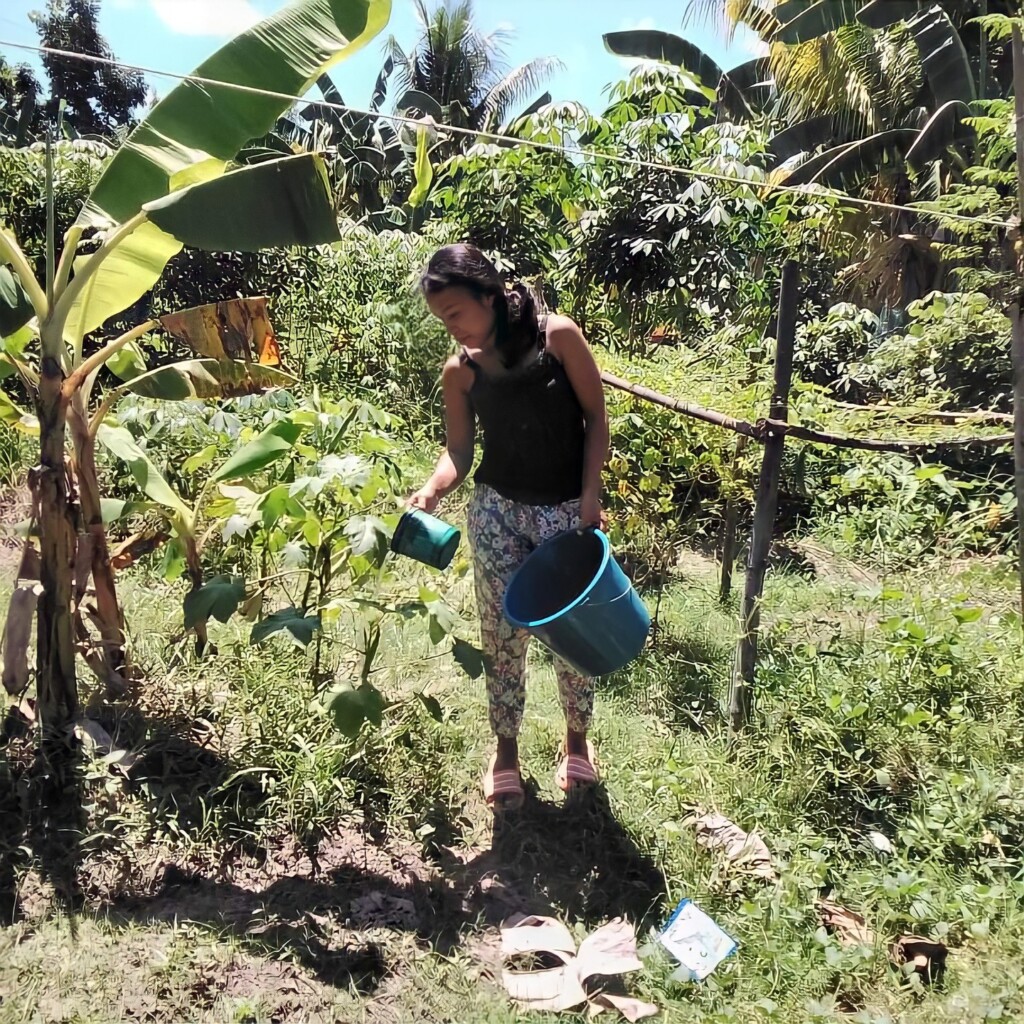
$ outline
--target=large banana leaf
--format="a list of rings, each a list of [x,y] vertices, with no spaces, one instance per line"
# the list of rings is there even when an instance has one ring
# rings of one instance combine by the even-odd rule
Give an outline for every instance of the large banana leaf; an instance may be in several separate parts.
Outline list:
[[[4,264],[0,263],[0,337],[6,337],[14,334],[27,323],[35,314],[31,303],[18,277]]]
[[[838,120],[835,115],[825,114],[801,121],[783,130],[770,139],[767,150],[771,156],[773,165],[778,165],[802,153],[812,153],[823,147],[833,148],[837,143],[848,141],[837,136]]]
[[[445,120],[444,111],[440,103],[434,98],[418,90],[409,89],[396,101],[395,109],[405,114],[418,111],[421,115],[433,117],[438,122]]]
[[[179,189],[145,206],[149,222],[143,223],[109,255],[98,272],[94,273],[70,310],[64,335],[74,342],[145,294],[160,276],[167,261],[185,245],[208,250],[249,251],[275,246],[324,244],[336,241],[339,236],[322,158],[310,154],[254,164],[224,176]],[[89,258],[76,259],[76,267]]]
[[[279,246],[328,244],[340,239],[323,158],[314,154],[303,155],[258,163],[196,186],[175,192],[145,205],[148,218],[161,229],[188,246],[205,250],[250,251]]]
[[[153,108],[106,167],[76,223],[85,227],[125,223],[147,204],[178,188],[220,175],[248,140],[265,136],[291,104],[290,99],[185,80]],[[384,28],[390,16],[391,0],[297,0],[229,42],[195,70],[196,77],[259,89],[285,96],[303,95],[326,69],[361,48]],[[156,282],[166,262],[179,250],[181,244],[152,226],[143,225],[120,246],[119,258],[108,258],[94,276],[87,294],[80,295],[65,334],[72,341],[138,299]]]
[[[908,163],[918,171],[930,162],[940,158],[950,146],[970,140],[974,134],[974,129],[964,120],[970,116],[970,108],[959,100],[952,100],[942,106],[931,116],[920,130],[917,138],[906,154]]]
[[[828,187],[842,187],[856,174],[877,172],[886,160],[898,163],[905,162],[907,152],[919,135],[916,129],[901,128],[881,132],[866,138],[832,148],[806,161],[784,175],[783,180],[790,185],[816,183]]]
[[[674,34],[657,30],[632,30],[608,33],[603,36],[605,47],[613,54],[673,64],[699,77],[704,86],[716,88],[723,74],[719,65],[701,49],[692,43]]]
[[[166,365],[132,378],[125,388],[133,393],[150,398],[173,401],[235,397],[259,393],[273,387],[288,387],[296,383],[295,378],[277,369],[255,363],[237,360],[195,359]]]
[[[114,427],[104,424],[98,430],[97,439],[118,458],[126,463],[140,490],[155,502],[170,509],[186,522],[191,518],[191,511],[181,498],[177,495],[157,468],[124,427]]]
[[[214,482],[247,477],[271,464],[281,458],[291,450],[305,429],[304,425],[291,419],[285,418],[276,422],[265,429],[251,441],[242,447],[214,472],[211,477]]]
[[[908,20],[915,16],[923,8],[932,5],[926,0],[870,0],[857,14],[857,20],[868,27],[875,29],[887,28],[901,21]]]
[[[802,43],[833,31],[854,20],[861,5],[860,0],[785,0],[772,11],[780,24],[774,36],[774,41],[790,44]]]
[[[965,48],[959,35],[946,13],[938,5],[934,5],[909,20],[907,24],[917,43],[924,74],[938,107],[951,101],[972,102],[976,97],[975,80]]]
[[[764,112],[774,96],[775,84],[768,57],[757,57],[734,67],[724,73],[718,87],[718,101],[720,109],[731,119],[744,120]]]
[[[248,140],[265,135],[291,104],[291,100],[186,80],[169,92],[150,112],[107,166],[77,221],[83,227],[125,222],[147,203],[169,192],[172,177],[185,168],[204,160],[230,161]],[[195,76],[292,96],[304,94],[327,69],[364,46],[385,27],[390,16],[391,0],[297,0],[226,44],[196,69]]]
[[[182,249],[182,243],[152,223],[143,223],[121,242],[92,276],[73,303],[64,326],[64,336],[72,344],[142,297],[156,283],[168,261]],[[79,257],[74,263],[76,273],[82,269],[90,257]]]

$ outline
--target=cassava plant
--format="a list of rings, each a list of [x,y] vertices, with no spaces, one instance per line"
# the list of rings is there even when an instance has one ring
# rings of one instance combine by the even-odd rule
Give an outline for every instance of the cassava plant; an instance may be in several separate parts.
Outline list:
[[[184,246],[208,250],[252,251],[269,247],[336,242],[338,232],[323,162],[318,154],[294,156],[238,168],[232,161],[249,140],[267,133],[291,102],[286,97],[303,94],[327,68],[361,47],[384,27],[390,14],[390,0],[297,0],[227,44],[196,70],[198,80],[185,80],[158,103],[108,164],[58,253],[52,217],[48,218],[46,281],[38,281],[12,232],[0,228],[0,264],[7,265],[0,293],[0,334],[4,339],[0,358],[19,375],[36,405],[41,457],[31,476],[40,546],[37,659],[37,707],[45,729],[60,729],[78,710],[73,612],[79,527],[66,459],[69,425],[79,498],[88,536],[97,537],[103,528],[91,447],[101,423],[90,424],[89,401],[98,373],[113,357],[157,327],[148,320],[85,356],[86,336],[142,298],[158,280],[168,260]],[[277,372],[246,363],[242,377],[230,360],[202,359],[153,372],[175,381],[178,397],[200,394],[214,381],[230,393],[257,389]],[[106,543],[94,546],[90,559],[100,605]]]

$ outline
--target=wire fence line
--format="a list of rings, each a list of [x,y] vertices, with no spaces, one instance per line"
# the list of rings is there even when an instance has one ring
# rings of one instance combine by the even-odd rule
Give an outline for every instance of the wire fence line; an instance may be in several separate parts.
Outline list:
[[[31,52],[136,71],[185,83],[217,87],[311,106],[421,129],[426,125],[437,131],[463,135],[478,140],[483,139],[597,161],[617,163],[637,169],[650,169],[681,176],[776,193],[797,195],[811,200],[829,198],[864,208],[928,216],[929,212],[917,207],[854,196],[838,190],[815,185],[791,185],[725,174],[701,168],[687,167],[619,154],[606,153],[589,147],[551,143],[504,133],[466,128],[396,113],[368,110],[341,103],[306,97],[190,74],[183,74],[100,56],[0,39],[0,45]],[[951,212],[941,213],[944,220],[1005,230],[1014,229],[1016,221]]]

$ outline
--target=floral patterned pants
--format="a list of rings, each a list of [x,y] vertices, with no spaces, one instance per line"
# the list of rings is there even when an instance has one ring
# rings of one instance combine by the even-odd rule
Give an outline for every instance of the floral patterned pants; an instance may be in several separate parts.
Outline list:
[[[524,673],[529,634],[512,626],[503,616],[502,603],[506,587],[513,573],[538,545],[559,533],[576,526],[579,519],[579,500],[551,506],[532,506],[508,500],[486,485],[476,485],[468,512],[468,533],[473,552],[475,589],[481,626],[481,641],[487,664],[487,684],[490,722],[493,731],[498,737],[513,738],[519,734],[526,697]],[[561,700],[569,730],[583,732],[589,729],[594,703],[594,680],[580,675],[556,656],[555,666]]]

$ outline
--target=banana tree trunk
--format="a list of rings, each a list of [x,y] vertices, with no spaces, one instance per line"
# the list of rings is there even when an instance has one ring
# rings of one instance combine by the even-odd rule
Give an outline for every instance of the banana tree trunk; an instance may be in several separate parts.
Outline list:
[[[123,618],[117,597],[102,510],[95,460],[95,440],[89,431],[87,417],[81,392],[77,391],[72,398],[69,416],[74,454],[74,462],[85,534],[89,539],[90,564],[96,600],[95,615],[91,616],[100,634],[102,649],[100,661],[100,674],[110,700],[123,696],[126,689],[126,662]],[[75,615],[82,619],[82,608],[78,604]],[[79,630],[85,630],[84,617]]]
[[[192,592],[199,590],[203,584],[203,573],[197,539],[189,536],[185,541],[185,558]],[[196,636],[195,645],[195,653],[197,658],[202,657],[207,650],[212,654],[217,654],[217,648],[209,642],[206,620],[199,620],[193,627]]]
[[[47,354],[41,361],[37,408],[40,431],[40,463],[33,471],[31,481],[39,516],[41,593],[38,600],[37,659],[37,707],[43,728],[53,737],[61,733],[78,711],[78,702],[73,624],[71,608],[76,539],[72,506],[69,501],[65,455],[66,407],[61,388],[63,376],[58,359]]]
[[[33,537],[29,535],[24,544],[14,590],[11,596],[0,647],[3,652],[2,686],[8,695],[20,699],[28,685],[29,675],[28,652],[38,599],[39,557]],[[33,513],[31,520],[33,533],[36,528],[37,516]]]

